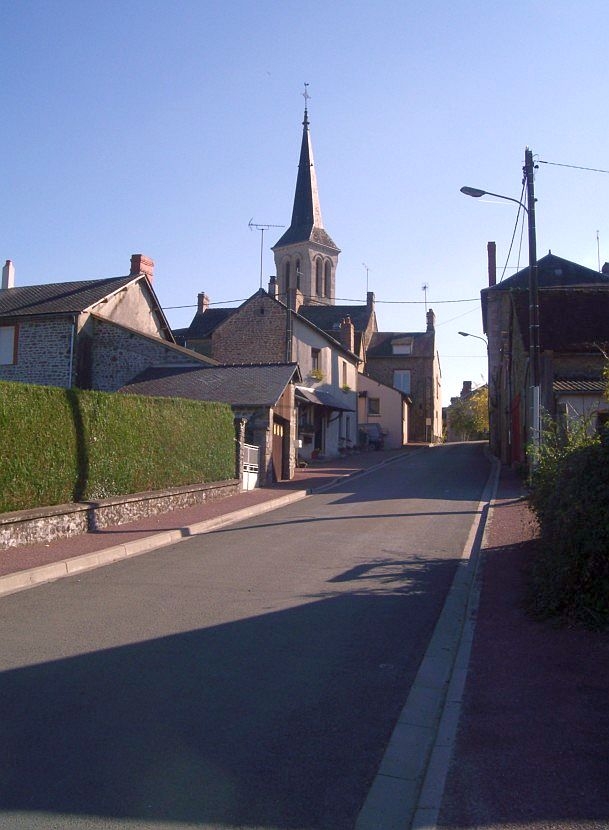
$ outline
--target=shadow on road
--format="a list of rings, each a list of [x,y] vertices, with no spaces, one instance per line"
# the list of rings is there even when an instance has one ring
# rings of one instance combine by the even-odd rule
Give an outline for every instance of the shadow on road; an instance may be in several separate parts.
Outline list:
[[[383,557],[329,579],[335,583],[353,583],[353,591],[315,600],[305,599],[300,606],[231,623],[7,671],[0,675],[0,810],[162,822],[190,822],[197,825],[296,828],[351,829],[418,668],[418,662],[453,577],[456,560],[398,561]],[[404,637],[403,619],[431,618],[416,637]]]

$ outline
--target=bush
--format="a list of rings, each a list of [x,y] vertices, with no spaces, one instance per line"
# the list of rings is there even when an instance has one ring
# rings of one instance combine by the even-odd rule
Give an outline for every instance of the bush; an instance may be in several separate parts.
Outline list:
[[[0,382],[0,512],[4,512],[76,501],[96,500],[110,496],[234,478],[235,452],[233,418],[230,407],[224,404],[64,389]]]
[[[539,522],[541,536],[538,556],[533,564],[529,608],[539,617],[558,617],[569,623],[580,623],[592,628],[606,627],[609,621],[609,443],[588,437],[582,431],[570,435],[561,444],[557,431],[553,428],[546,430],[538,463],[532,477],[530,502]]]

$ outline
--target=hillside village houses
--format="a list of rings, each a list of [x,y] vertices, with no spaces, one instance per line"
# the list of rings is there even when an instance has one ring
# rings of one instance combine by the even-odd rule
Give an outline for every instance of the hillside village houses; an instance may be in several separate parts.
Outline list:
[[[188,328],[172,332],[153,289],[154,262],[142,254],[133,254],[126,276],[16,287],[12,262],[5,264],[0,292],[0,380],[128,393],[178,396],[230,402],[248,441],[260,448],[260,484],[292,477],[297,463],[305,463],[321,455],[332,457],[364,446],[400,447],[409,441],[428,442],[441,440],[440,364],[436,348],[433,310],[428,312],[425,332],[378,332],[374,294],[370,291],[361,306],[336,304],[336,269],[340,251],[323,226],[306,106],[291,224],[273,247],[276,274],[238,308],[212,308],[205,292],[199,294],[196,314]]]

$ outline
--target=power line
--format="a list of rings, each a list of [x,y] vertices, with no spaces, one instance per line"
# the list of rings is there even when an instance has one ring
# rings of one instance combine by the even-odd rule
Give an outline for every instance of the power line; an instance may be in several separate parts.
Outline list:
[[[509,260],[521,215],[522,205],[521,206],[525,188],[525,182],[523,179],[522,189],[519,201],[519,204],[512,236],[501,277],[499,281],[500,283],[503,279],[508,266],[507,264]],[[521,245],[522,243],[522,231],[521,233]],[[524,228],[524,222],[522,226]]]
[[[375,298],[375,304],[397,304],[424,305],[426,300],[384,300]],[[435,300],[434,305],[463,303],[480,301],[479,297],[473,298],[464,298],[449,300]],[[209,306],[222,306],[234,303],[241,303],[251,298],[248,298],[220,301],[212,303],[210,301]],[[367,304],[359,298],[355,299],[351,298],[335,298],[336,301],[344,303],[356,303],[361,304],[363,308]],[[164,310],[174,310],[198,307],[196,303],[174,306],[164,306]],[[305,301],[313,298],[304,297]]]
[[[536,159],[538,163],[575,169],[593,172],[596,172],[608,174],[609,170],[587,167],[569,164],[552,162],[539,159]]]

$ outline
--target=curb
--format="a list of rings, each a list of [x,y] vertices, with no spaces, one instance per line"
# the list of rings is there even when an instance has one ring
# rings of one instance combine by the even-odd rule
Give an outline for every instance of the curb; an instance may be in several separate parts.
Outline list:
[[[303,490],[281,496],[258,504],[174,530],[160,532],[119,545],[6,575],[0,577],[0,597],[99,567],[161,548],[195,536],[204,534],[238,522],[282,507],[305,498],[309,494]]]

